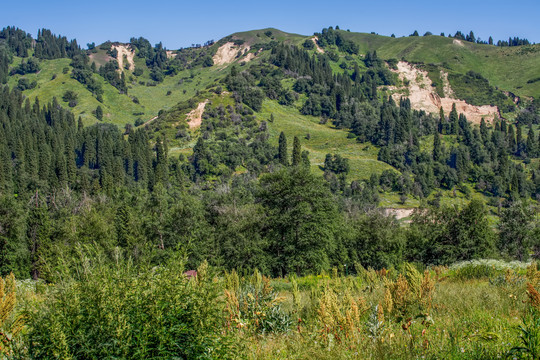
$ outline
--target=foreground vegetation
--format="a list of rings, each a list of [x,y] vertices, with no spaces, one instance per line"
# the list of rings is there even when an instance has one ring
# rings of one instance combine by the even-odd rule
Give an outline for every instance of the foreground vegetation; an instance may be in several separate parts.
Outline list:
[[[119,251],[113,264],[92,246],[78,248],[72,260],[64,259],[74,272],[59,271],[55,283],[22,281],[15,285],[13,277],[7,277],[2,306],[3,355],[11,358],[64,359],[119,358],[175,358],[198,359],[238,358],[255,359],[323,359],[346,358],[387,359],[421,358],[444,359],[515,358],[536,359],[539,354],[540,295],[537,290],[540,284],[540,274],[535,263],[506,263],[498,261],[480,261],[447,267],[433,267],[423,270],[406,263],[391,269],[367,270],[358,264],[326,273],[304,277],[268,278],[256,271],[240,275],[236,272],[218,272],[203,262],[194,277],[184,276],[185,262],[178,256],[157,267],[136,266]]]

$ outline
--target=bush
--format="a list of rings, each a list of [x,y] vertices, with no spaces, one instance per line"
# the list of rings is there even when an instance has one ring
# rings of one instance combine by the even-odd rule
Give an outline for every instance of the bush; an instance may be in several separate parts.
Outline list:
[[[37,86],[37,82],[35,80],[32,82],[31,82],[26,78],[22,78],[18,80],[17,88],[21,91],[23,91],[35,88]]]
[[[313,41],[308,39],[304,41],[303,46],[305,49],[310,50],[315,48],[315,45]]]
[[[69,103],[73,101],[76,101],[78,97],[78,94],[75,92],[71,90],[66,90],[63,95],[62,98],[64,102],[68,102]]]
[[[479,260],[476,260],[460,262],[453,265],[449,268],[451,277],[462,280],[471,279],[494,278],[500,275],[505,274],[507,270],[519,271],[519,270],[523,271],[531,264],[517,261],[507,262],[498,260],[483,259]]]
[[[195,278],[189,279],[184,275],[184,261],[176,257],[159,267],[138,269],[129,261],[116,254],[118,262],[113,266],[101,255],[85,250],[77,249],[79,265],[75,265],[77,275],[62,275],[52,291],[49,301],[40,311],[32,314],[28,336],[30,358],[38,359],[61,358],[93,359],[130,358],[179,358],[183,359],[216,358],[226,358],[234,354],[231,338],[221,333],[219,326],[224,306],[219,285],[213,280],[214,275],[205,263],[199,267]]]

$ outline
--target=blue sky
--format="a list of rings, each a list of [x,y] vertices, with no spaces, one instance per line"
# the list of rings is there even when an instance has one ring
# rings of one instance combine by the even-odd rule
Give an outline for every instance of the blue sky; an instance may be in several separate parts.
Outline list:
[[[49,28],[55,33],[78,39],[80,46],[90,42],[102,43],[107,40],[126,42],[133,36],[144,36],[153,43],[161,42],[171,50],[212,39],[217,40],[234,32],[271,27],[290,32],[310,35],[324,27],[339,25],[341,29],[349,29],[356,32],[376,32],[382,35],[406,36],[417,30],[421,35],[429,30],[435,34],[473,30],[476,36],[486,40],[491,34],[495,40],[516,36],[527,38],[532,42],[540,43],[540,0],[510,1],[491,0],[417,1],[374,0],[368,1],[273,0],[259,1],[231,0],[151,1],[134,0],[130,1],[96,0],[91,2],[27,0],[21,3],[13,1],[3,3],[0,15],[0,27],[15,25],[36,36],[38,28]]]

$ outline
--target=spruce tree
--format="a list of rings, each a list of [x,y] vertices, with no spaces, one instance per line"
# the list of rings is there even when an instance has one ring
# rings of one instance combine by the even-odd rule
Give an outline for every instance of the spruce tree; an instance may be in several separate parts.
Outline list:
[[[309,152],[307,150],[303,150],[305,151],[302,151],[302,165],[305,167],[309,169],[311,165],[309,158]]]
[[[459,117],[457,112],[455,103],[453,103],[451,113],[450,111],[449,120],[451,128],[451,133],[454,135],[459,135]]]
[[[523,153],[525,149],[525,144],[523,140],[523,137],[521,124],[518,123],[516,126],[516,155],[521,156]]]
[[[39,279],[42,271],[44,256],[50,244],[51,226],[47,209],[41,205],[38,192],[36,193],[33,200],[33,205],[29,213],[27,220],[27,234],[31,260],[31,275],[34,280]]]
[[[435,135],[434,133],[433,151],[432,156],[434,161],[437,162],[441,161],[442,159],[442,152],[441,143],[440,134],[436,133]]]
[[[281,132],[279,138],[278,153],[278,157],[279,163],[280,163],[285,166],[288,166],[289,164],[288,156],[287,151],[287,140],[285,135],[284,132]]]
[[[103,118],[103,110],[101,106],[99,105],[98,105],[95,111],[96,118],[101,121]]]
[[[301,162],[301,147],[299,139],[295,135],[293,142],[292,162],[293,167],[294,166],[298,166]]]
[[[441,134],[443,134],[443,132],[445,121],[445,116],[444,111],[442,106],[441,105],[439,115],[438,132]]]
[[[508,127],[508,131],[507,138],[508,148],[510,152],[510,153],[514,154],[517,150],[516,141],[514,127],[512,124],[509,124]]]
[[[130,243],[129,236],[129,228],[130,216],[129,211],[126,205],[122,203],[117,209],[115,219],[115,226],[117,238],[117,245],[125,249]]]
[[[526,143],[525,150],[526,151],[528,156],[531,157],[536,157],[537,155],[537,146],[535,137],[534,132],[532,127],[529,127],[529,129]]]
[[[485,121],[483,117],[481,120],[480,127],[480,132],[482,139],[483,142],[485,143],[488,138],[488,129]]]

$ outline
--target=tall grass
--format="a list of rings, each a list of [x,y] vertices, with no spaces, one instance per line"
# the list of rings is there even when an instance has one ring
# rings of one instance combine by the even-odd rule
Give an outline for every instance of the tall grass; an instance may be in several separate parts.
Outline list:
[[[427,269],[422,272],[409,263],[396,269],[375,271],[356,264],[356,276],[344,276],[336,271],[316,276],[269,279],[257,272],[241,276],[235,272],[220,274],[204,265],[200,267],[196,278],[188,279],[183,275],[183,259],[176,258],[159,267],[136,267],[128,260],[118,255],[113,265],[87,249],[79,249],[73,271],[59,277],[56,284],[21,287],[21,304],[27,315],[26,327],[19,339],[22,346],[13,353],[15,358],[112,359],[153,358],[219,359],[226,358],[272,359],[461,359],[532,358],[540,351],[539,311],[540,305],[540,272],[535,264],[507,263],[485,260]]]

